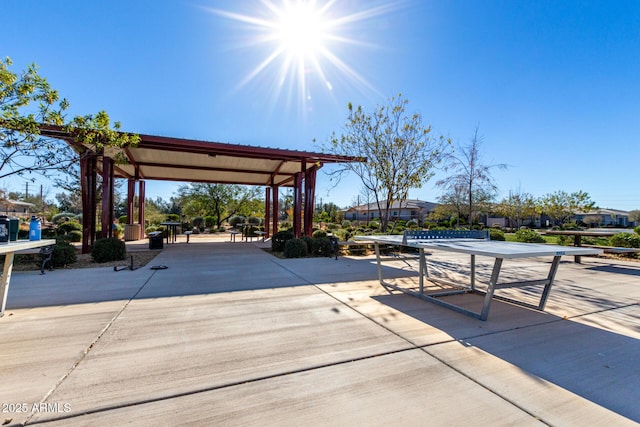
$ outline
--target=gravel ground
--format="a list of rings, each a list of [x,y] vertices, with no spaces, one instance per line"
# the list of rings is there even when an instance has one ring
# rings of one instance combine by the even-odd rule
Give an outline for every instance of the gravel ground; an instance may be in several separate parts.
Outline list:
[[[139,267],[144,266],[152,260],[162,251],[158,250],[137,250],[127,253],[125,260],[102,263],[96,263],[92,261],[90,254],[77,254],[77,260],[76,262],[65,267],[65,269],[88,268],[104,267],[123,266],[128,266],[131,262],[131,256],[133,256],[133,261],[134,267]],[[40,267],[35,260],[36,258],[32,260],[24,259],[24,257],[22,262],[14,262],[13,271],[26,271],[39,270]],[[0,262],[0,266],[4,263]],[[3,261],[3,256],[0,260]]]

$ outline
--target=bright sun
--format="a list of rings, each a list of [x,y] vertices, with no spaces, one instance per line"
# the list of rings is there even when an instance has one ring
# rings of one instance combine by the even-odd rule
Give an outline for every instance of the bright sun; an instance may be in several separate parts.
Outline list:
[[[297,3],[293,4],[286,4],[285,9],[280,11],[279,19],[275,23],[275,35],[279,40],[283,49],[290,55],[294,55],[300,57],[312,57],[323,48],[323,41],[329,35],[325,33],[328,27],[320,11],[315,10],[312,3]]]
[[[277,3],[273,0],[260,0],[261,8],[254,14],[250,15],[220,10],[211,10],[213,13],[243,24],[244,48],[265,47],[266,54],[239,84],[239,89],[253,81],[263,85],[268,77],[273,82],[270,89],[275,95],[274,100],[285,94],[288,102],[297,100],[298,105],[305,113],[311,110],[312,93],[321,89],[330,95],[334,89],[333,77],[370,92],[378,93],[362,76],[338,56],[336,47],[355,46],[363,46],[372,47],[362,41],[350,38],[346,35],[353,24],[384,14],[397,7],[397,1],[391,0],[384,5],[369,9],[358,9],[350,13],[337,10],[344,5],[336,0],[281,0]]]

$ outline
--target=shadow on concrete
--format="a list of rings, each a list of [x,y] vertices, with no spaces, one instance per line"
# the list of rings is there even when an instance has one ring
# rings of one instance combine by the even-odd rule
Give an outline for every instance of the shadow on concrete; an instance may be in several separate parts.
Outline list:
[[[615,265],[601,265],[590,267],[589,266],[589,270],[604,272],[619,274],[625,274],[629,275],[640,276],[640,268],[634,268],[629,266],[625,266]]]
[[[364,281],[377,279],[377,270],[371,267],[371,259],[342,257],[337,260],[328,258],[280,259],[250,243],[210,242],[195,242],[197,243],[168,245],[148,265],[134,270],[114,271],[113,267],[59,270],[42,275],[37,272],[18,272],[13,275],[6,309],[15,309],[82,304],[135,299],[190,296],[227,292],[249,291],[300,286],[307,286],[329,281]],[[383,271],[387,277],[412,277],[416,273],[410,268],[396,268],[384,266]],[[167,269],[155,270],[151,267],[163,264]]]
[[[483,322],[425,301],[423,309],[416,309],[416,298],[400,293],[372,297],[372,298],[447,334],[463,346],[473,346],[514,365],[544,380],[548,381],[635,421],[640,423],[640,408],[634,396],[640,395],[640,365],[636,356],[640,353],[640,340],[580,323],[578,319],[568,320],[549,314],[494,300],[489,320]],[[448,298],[477,298],[474,304],[481,304],[482,297],[475,295]],[[596,323],[605,313],[592,314]],[[466,300],[451,301],[466,304]],[[630,312],[629,319],[636,315]],[[429,353],[429,344],[424,349]],[[504,329],[506,323],[511,329]]]

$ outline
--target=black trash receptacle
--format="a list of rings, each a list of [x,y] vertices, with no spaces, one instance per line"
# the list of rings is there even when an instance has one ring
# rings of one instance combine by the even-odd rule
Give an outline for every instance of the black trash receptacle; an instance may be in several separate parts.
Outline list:
[[[155,231],[157,232],[152,232],[148,234],[149,238],[149,249],[163,249],[163,236],[161,231]]]

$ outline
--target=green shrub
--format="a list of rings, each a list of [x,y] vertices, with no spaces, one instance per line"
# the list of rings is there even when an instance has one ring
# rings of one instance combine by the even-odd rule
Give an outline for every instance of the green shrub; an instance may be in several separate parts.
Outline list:
[[[82,239],[82,231],[76,230],[71,230],[67,235],[69,243],[70,242],[80,242]]]
[[[640,226],[638,226],[634,228],[635,233],[640,235]]]
[[[504,232],[498,229],[496,229],[492,228],[490,231],[490,239],[492,240],[501,241],[505,241],[505,236]]]
[[[252,225],[256,226],[260,226],[262,223],[262,219],[257,217],[251,216],[246,219],[246,222]]]
[[[286,241],[293,239],[294,237],[293,233],[289,231],[278,231],[272,238],[272,252],[283,252],[285,248]]]
[[[242,231],[243,236],[250,237],[254,237],[258,236],[254,233],[257,231],[263,231],[260,227],[252,225],[248,226],[245,226]]]
[[[344,220],[342,223],[342,228],[346,229],[351,227],[351,222],[348,220]]]
[[[167,214],[166,217],[166,221],[171,222],[177,222],[180,220],[180,216],[177,214]]]
[[[79,223],[75,221],[68,221],[58,225],[58,229],[63,231],[66,233],[68,233],[72,231],[82,231],[82,225]]]
[[[199,216],[198,217],[194,217],[192,221],[193,225],[194,228],[199,229],[204,227],[205,225],[205,221],[203,217]]]
[[[380,225],[379,222],[375,221],[371,221],[368,223],[368,227],[375,230],[379,229]]]
[[[58,239],[54,245],[51,263],[52,263],[53,267],[63,267],[69,264],[76,262],[77,258],[76,252],[74,246],[68,242],[62,239]]]
[[[404,225],[397,225],[391,230],[391,234],[403,234],[406,228]]]
[[[215,225],[215,217],[213,216],[206,216],[203,218],[204,222],[204,226],[207,227],[211,228],[212,227]]]
[[[303,240],[307,245],[307,253],[309,254],[313,253],[313,240],[311,237],[307,236],[304,236],[299,239]]]
[[[323,230],[317,230],[313,232],[312,237],[315,238],[327,237],[327,232]]]
[[[312,238],[312,254],[318,256],[324,256],[324,257],[332,255],[332,250],[330,240],[328,237],[321,237],[317,238]]]
[[[339,240],[344,241],[348,240],[351,236],[351,234],[349,231],[342,229],[337,229],[332,232],[333,235],[339,239]]]
[[[417,220],[413,219],[406,222],[406,228],[415,229],[419,227]]]
[[[284,231],[290,230],[292,227],[291,223],[286,221],[279,223],[279,230]]]
[[[338,224],[334,223],[330,223],[325,226],[330,230],[336,230],[341,228],[342,227]]]
[[[546,243],[543,237],[535,231],[527,228],[518,230],[515,234],[515,240],[519,242],[532,243]]]
[[[286,258],[299,258],[307,256],[307,243],[303,240],[298,238],[294,238],[288,240],[285,245],[284,254]]]
[[[235,216],[230,217],[228,221],[230,225],[234,228],[238,226],[238,224],[240,224],[245,223],[245,219],[244,216],[237,215],[233,215]]]
[[[127,215],[123,215],[118,218],[119,225],[120,224],[126,224],[128,223],[128,219]]]
[[[55,224],[57,224],[75,219],[76,219],[76,215],[72,213],[64,212],[63,213],[59,213],[53,216],[51,222]]]
[[[100,263],[120,260],[124,260],[126,256],[126,247],[124,242],[115,238],[108,238],[106,239],[102,239],[96,240],[91,250],[91,255],[94,262]]]
[[[609,237],[609,244],[612,246],[619,247],[636,248],[640,248],[640,235],[624,232],[622,232]]]

